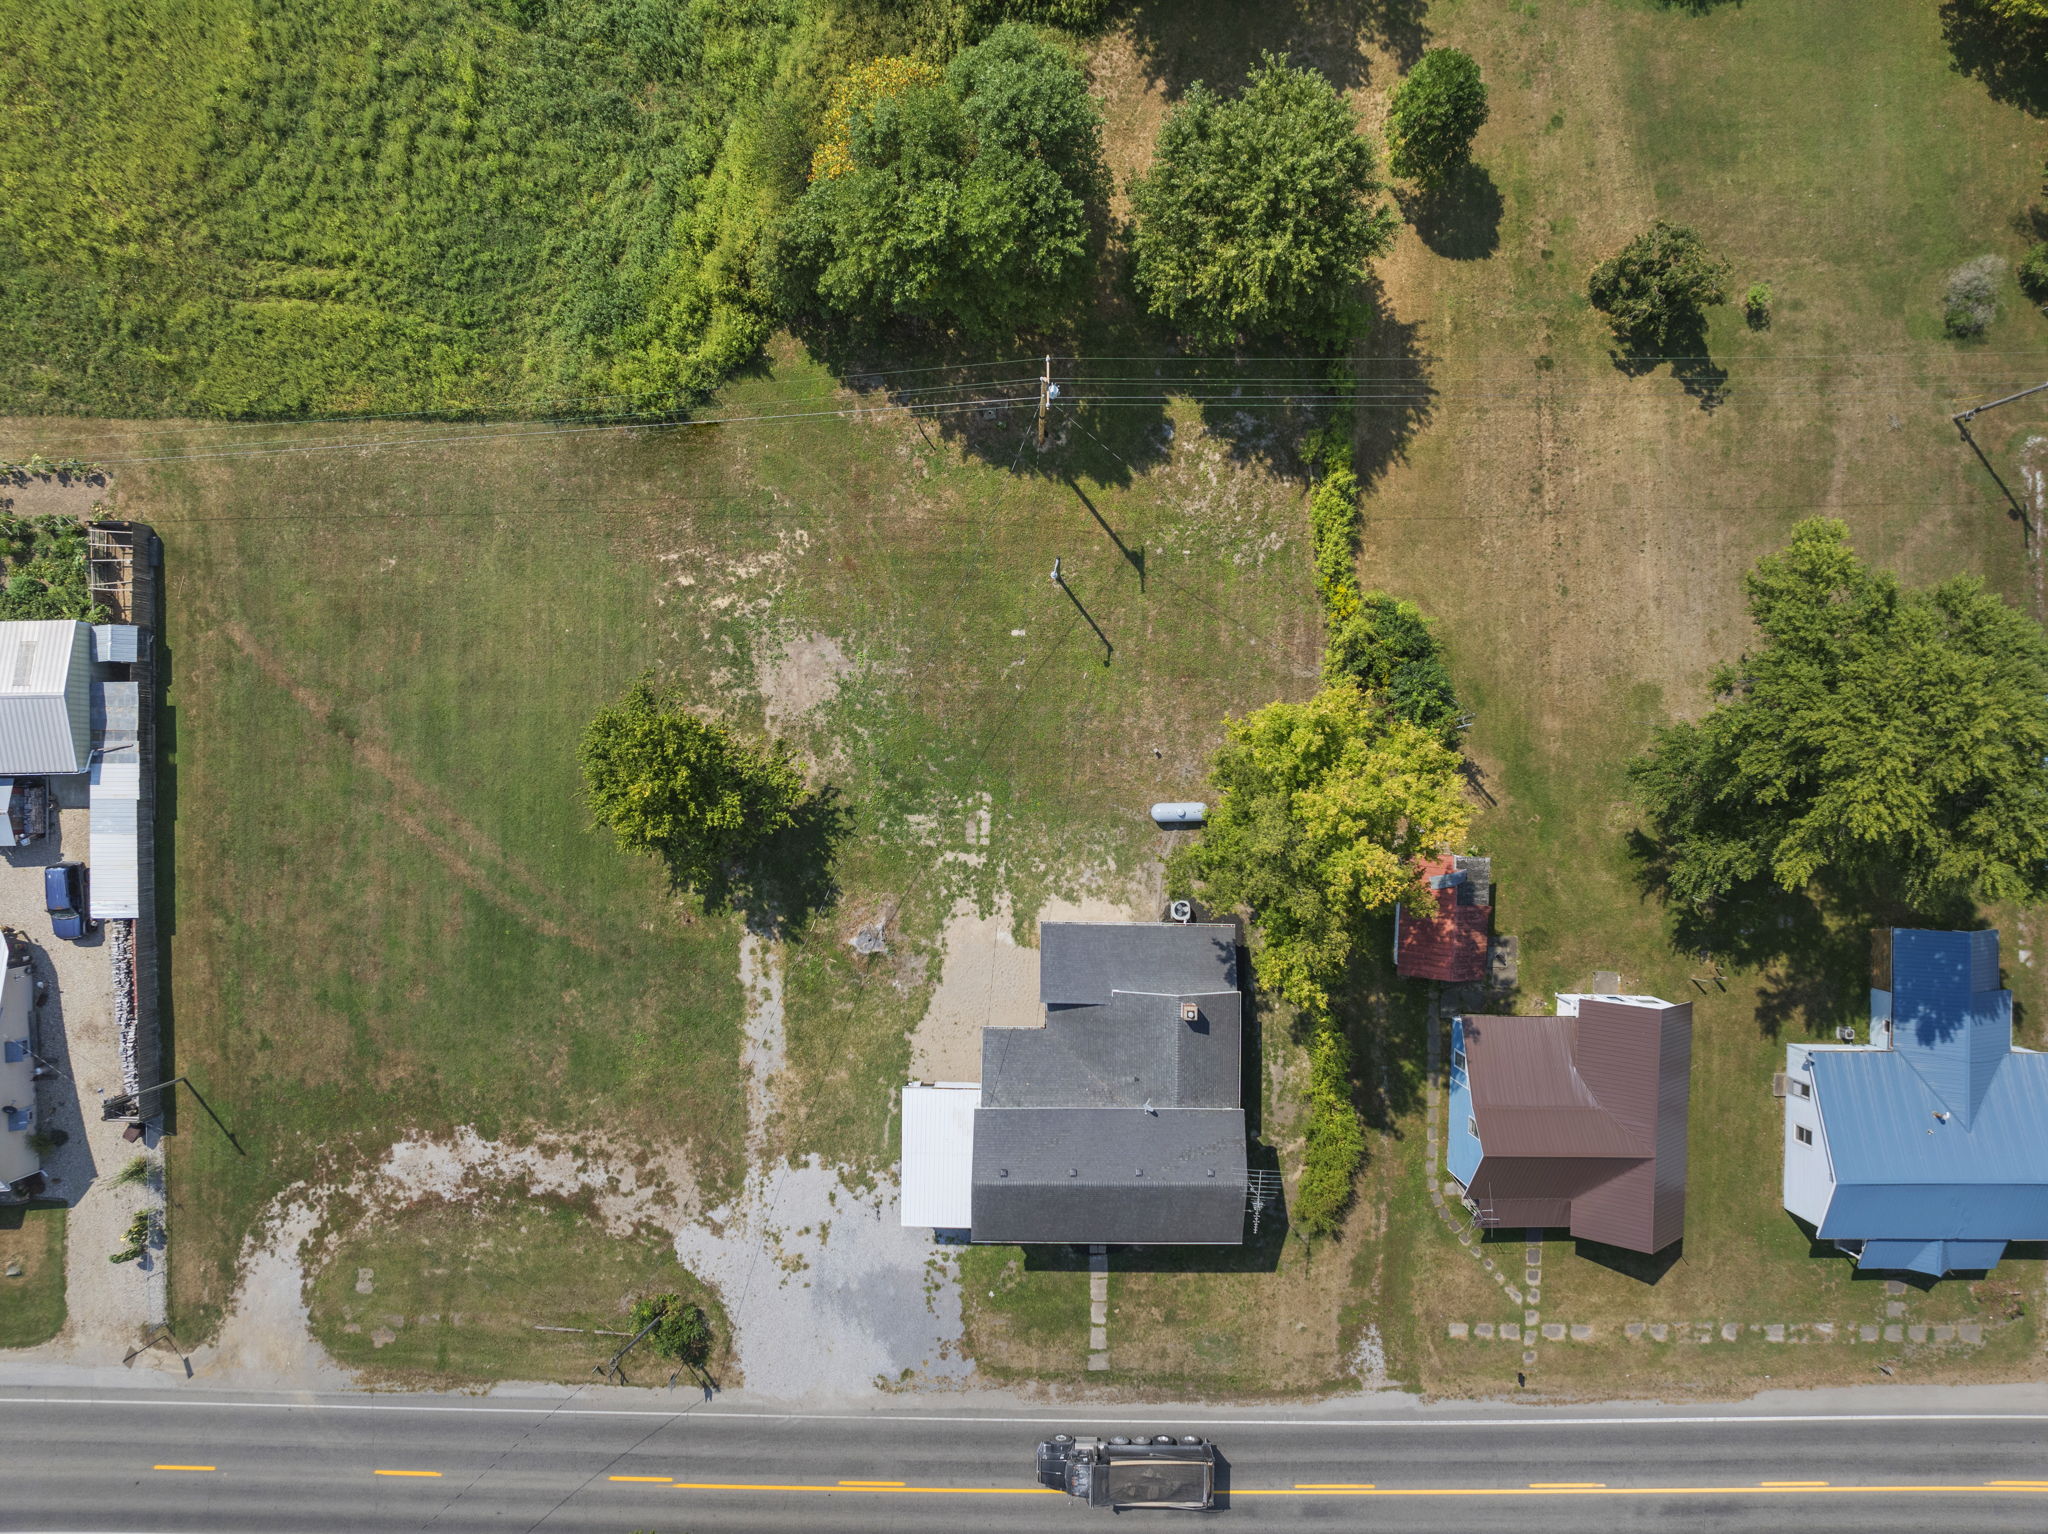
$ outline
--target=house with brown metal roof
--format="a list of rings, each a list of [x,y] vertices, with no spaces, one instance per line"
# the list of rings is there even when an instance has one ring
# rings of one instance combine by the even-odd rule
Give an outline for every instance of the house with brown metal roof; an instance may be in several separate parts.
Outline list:
[[[1647,1253],[1660,1251],[1683,1236],[1692,1008],[1648,996],[1562,993],[1554,1016],[1460,1016],[1453,1023],[1446,1165],[1481,1227],[1567,1228],[1576,1237]]]
[[[1397,972],[1405,977],[1433,979],[1450,983],[1473,983],[1487,978],[1491,919],[1491,879],[1490,858],[1442,855],[1422,862],[1418,870],[1435,904],[1435,914],[1419,918],[1397,906],[1395,918],[1395,956]]]

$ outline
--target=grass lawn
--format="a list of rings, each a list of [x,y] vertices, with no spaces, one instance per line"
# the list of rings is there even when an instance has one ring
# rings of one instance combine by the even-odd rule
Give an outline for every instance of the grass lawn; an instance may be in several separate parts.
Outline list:
[[[64,1277],[66,1208],[55,1204],[0,1206],[0,1276],[20,1264],[20,1274],[0,1277],[0,1349],[29,1347],[48,1341],[62,1329],[66,1316]]]
[[[630,1309],[642,1296],[672,1292],[706,1309],[715,1347],[705,1373],[721,1386],[731,1386],[730,1332],[716,1295],[677,1265],[670,1242],[655,1229],[624,1236],[608,1231],[594,1212],[571,1204],[502,1195],[478,1201],[428,1201],[394,1215],[372,1214],[340,1238],[308,1287],[319,1338],[336,1359],[388,1382],[442,1386],[510,1379],[580,1383],[631,1339]],[[676,1366],[641,1345],[622,1364],[628,1383],[661,1384]]]
[[[1074,433],[1029,474],[1011,475],[1027,422],[976,420],[950,441],[890,413],[780,428],[557,436],[118,465],[111,499],[165,536],[170,694],[167,826],[175,1055],[236,1137],[233,1143],[188,1109],[170,1159],[173,1314],[183,1336],[217,1324],[243,1239],[268,1203],[291,1185],[342,1186],[405,1133],[555,1134],[599,1148],[683,1148],[706,1206],[734,1190],[741,1170],[739,920],[669,899],[651,862],[626,858],[589,828],[574,765],[575,738],[596,703],[652,669],[739,724],[773,723],[841,795],[851,823],[830,866],[837,893],[784,944],[789,1070],[769,1148],[880,1173],[894,1162],[894,1101],[954,901],[1011,899],[1024,923],[1045,896],[1143,882],[1160,848],[1144,806],[1195,792],[1219,717],[1309,683],[1317,639],[1294,485],[1233,464],[1233,445],[1187,418],[1164,468],[1134,479],[1117,448]],[[36,443],[103,458],[204,454],[236,442],[298,448],[443,428],[122,427],[24,423]],[[830,377],[789,352],[729,397],[736,410],[833,396]],[[845,939],[886,913],[890,952],[862,957]],[[1065,559],[1066,593],[1045,579],[1054,556]]]

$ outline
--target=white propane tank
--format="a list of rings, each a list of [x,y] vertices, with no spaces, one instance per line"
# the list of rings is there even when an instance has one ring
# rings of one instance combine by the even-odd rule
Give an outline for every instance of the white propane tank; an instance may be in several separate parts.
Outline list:
[[[1206,805],[1199,802],[1163,802],[1154,804],[1151,808],[1151,818],[1162,828],[1171,829],[1202,826],[1206,819]]]

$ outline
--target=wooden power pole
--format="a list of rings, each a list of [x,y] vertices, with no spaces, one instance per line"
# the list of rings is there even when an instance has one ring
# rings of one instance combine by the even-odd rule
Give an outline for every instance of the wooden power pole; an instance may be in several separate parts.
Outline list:
[[[1051,357],[1049,353],[1044,357],[1037,416],[1037,446],[1041,451],[1046,447],[1049,406],[1051,395]]]

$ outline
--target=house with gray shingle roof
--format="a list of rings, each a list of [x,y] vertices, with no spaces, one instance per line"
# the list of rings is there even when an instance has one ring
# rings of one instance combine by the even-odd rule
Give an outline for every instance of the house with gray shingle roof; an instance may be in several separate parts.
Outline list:
[[[959,1229],[961,1213],[972,1241],[1023,1244],[1239,1244],[1244,1237],[1248,1195],[1236,930],[1228,925],[1047,923],[1040,928],[1040,1027],[983,1029],[981,1083],[912,1083],[904,1089],[903,1222]],[[978,1093],[967,1115],[963,1093]]]

